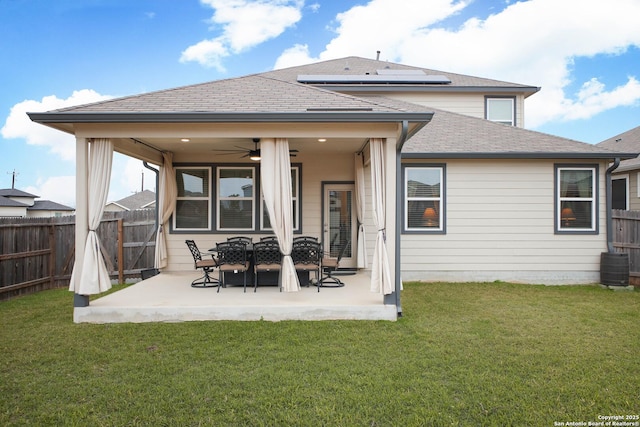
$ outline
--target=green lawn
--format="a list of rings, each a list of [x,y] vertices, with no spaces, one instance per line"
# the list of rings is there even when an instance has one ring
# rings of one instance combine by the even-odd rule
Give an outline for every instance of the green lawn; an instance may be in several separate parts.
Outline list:
[[[600,421],[599,416],[640,414],[640,292],[617,292],[594,286],[551,287],[497,283],[455,284],[408,284],[402,294],[404,316],[397,322],[374,321],[198,322],[157,324],[72,324],[72,294],[65,290],[55,290],[0,303],[0,425],[91,426],[379,426],[552,426],[556,423]]]

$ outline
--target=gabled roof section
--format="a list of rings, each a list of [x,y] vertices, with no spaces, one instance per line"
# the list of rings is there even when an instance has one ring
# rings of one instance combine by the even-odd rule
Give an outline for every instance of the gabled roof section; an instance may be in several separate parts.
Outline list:
[[[616,150],[624,150],[630,152],[640,153],[640,126],[629,130],[620,134],[607,139],[597,144],[598,146],[609,149]],[[640,169],[640,157],[635,158],[622,161],[619,166],[614,172],[615,173],[623,172]]]
[[[154,203],[156,201],[156,197],[155,193],[149,190],[146,190],[139,192],[121,199],[117,201],[111,202],[127,210],[143,209]]]
[[[28,209],[29,205],[14,200],[4,196],[0,195],[0,207],[24,207]]]
[[[33,206],[27,208],[28,211],[36,211],[34,210],[42,211],[40,210],[49,211],[74,211],[75,209],[68,206],[64,205],[48,200],[36,200]]]
[[[368,113],[398,113],[395,109],[376,105],[356,97],[292,82],[283,81],[260,75],[253,75],[244,77],[216,81],[108,100],[90,104],[65,108],[45,113],[29,113],[33,117],[46,118],[47,115],[78,119],[112,115],[121,120],[124,115],[136,115],[140,118],[152,118],[156,112],[165,122],[173,116],[177,118],[182,115],[187,121],[195,120],[199,114],[206,115],[207,121],[211,121],[212,115],[220,114],[222,118],[229,118],[231,114],[300,114],[324,112],[339,112],[343,114],[367,112]]]
[[[528,96],[539,91],[539,87],[525,85],[423,68],[384,61],[374,60],[353,56],[262,73],[261,75],[290,82],[305,81],[305,77],[313,76],[316,81],[315,85],[336,90],[354,91],[374,88],[398,91],[403,87],[408,90],[449,91],[517,92],[524,93]],[[416,76],[416,72],[428,77],[421,84],[409,86],[405,83],[393,82],[394,75],[397,81],[398,76]],[[337,76],[351,76],[345,78],[355,80],[357,75],[364,81],[350,83],[340,82]],[[327,81],[323,82],[317,81],[321,75],[330,76],[335,82]]]
[[[536,158],[599,159],[629,158],[636,157],[634,153],[606,149],[595,145],[493,122],[487,120],[427,107],[420,107],[414,104],[384,97],[369,97],[368,100],[397,108],[423,108],[434,113],[431,122],[416,133],[405,144],[402,151],[403,158]]]
[[[40,197],[17,189],[12,188],[10,189],[0,189],[0,196],[11,197],[20,197],[31,198],[35,198]]]
[[[634,128],[622,133],[607,139],[597,144],[597,145],[605,148],[629,151],[634,152],[632,151],[640,152],[640,126]]]

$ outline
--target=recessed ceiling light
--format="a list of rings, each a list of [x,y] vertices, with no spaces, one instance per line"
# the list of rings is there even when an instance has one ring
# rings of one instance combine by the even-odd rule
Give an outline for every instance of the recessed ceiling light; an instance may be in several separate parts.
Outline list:
[[[181,142],[190,142],[190,139],[188,138],[183,138],[182,137]]]
[[[319,137],[318,142],[325,142],[328,140],[325,138],[320,138]]]

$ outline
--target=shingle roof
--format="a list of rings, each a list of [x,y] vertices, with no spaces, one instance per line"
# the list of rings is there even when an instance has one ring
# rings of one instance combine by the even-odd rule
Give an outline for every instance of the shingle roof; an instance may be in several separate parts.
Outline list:
[[[26,197],[35,198],[40,197],[17,189],[11,188],[13,189],[0,189],[0,196],[11,197]]]
[[[149,190],[146,190],[139,192],[121,199],[117,201],[113,202],[127,209],[132,210],[139,209],[143,208],[152,203],[156,202],[156,197],[155,193]]]
[[[529,88],[535,92],[538,88],[531,86],[459,74],[389,62],[351,56],[349,57],[315,63],[266,72],[260,75],[296,83],[298,75],[306,74],[349,75],[375,75],[377,70],[384,69],[409,70],[420,70],[429,75],[443,75],[449,78],[451,83],[447,85],[436,85],[439,89],[457,87],[461,88],[482,87],[506,88],[508,87],[524,89]]]
[[[640,153],[640,126],[629,130],[620,134],[607,139],[597,144],[604,148],[620,150],[624,150],[629,152]],[[622,161],[616,172],[622,172],[631,170],[640,169],[640,157],[635,158]]]
[[[425,106],[419,106],[426,111],[434,112],[431,122],[410,138],[403,147],[403,156],[410,157],[419,153],[419,157],[440,157],[453,156],[478,157],[482,156],[493,157],[499,155],[503,157],[518,156],[535,157],[539,156],[568,157],[589,157],[612,158],[620,154],[623,158],[634,155],[618,150],[612,150],[599,146],[507,125]],[[398,109],[407,108],[416,108],[415,104],[383,97],[369,97],[370,101],[393,106]]]
[[[36,200],[33,206],[29,207],[27,210],[31,211],[34,210],[61,211],[74,211],[75,209],[71,207],[64,205],[48,200]]]
[[[7,197],[0,195],[0,207],[28,207],[29,205],[19,202],[16,201]]]
[[[354,110],[380,112],[395,112],[392,108],[376,106],[356,97],[301,84],[279,80],[261,75],[254,75],[244,77],[222,80],[137,95],[109,100],[96,103],[54,110],[59,113],[141,113],[148,112],[163,113],[199,112],[220,113],[245,113],[304,112],[315,109]]]

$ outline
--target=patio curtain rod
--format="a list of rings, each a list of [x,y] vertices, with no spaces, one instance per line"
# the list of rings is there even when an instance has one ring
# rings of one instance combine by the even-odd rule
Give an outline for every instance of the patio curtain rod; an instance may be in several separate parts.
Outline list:
[[[133,141],[137,143],[139,143],[160,153],[165,153],[165,151],[163,150],[161,150],[143,141],[135,138],[129,138]]]
[[[363,145],[360,150],[356,152],[356,154],[361,155],[369,144],[370,140],[371,139],[367,139],[365,143]]]

